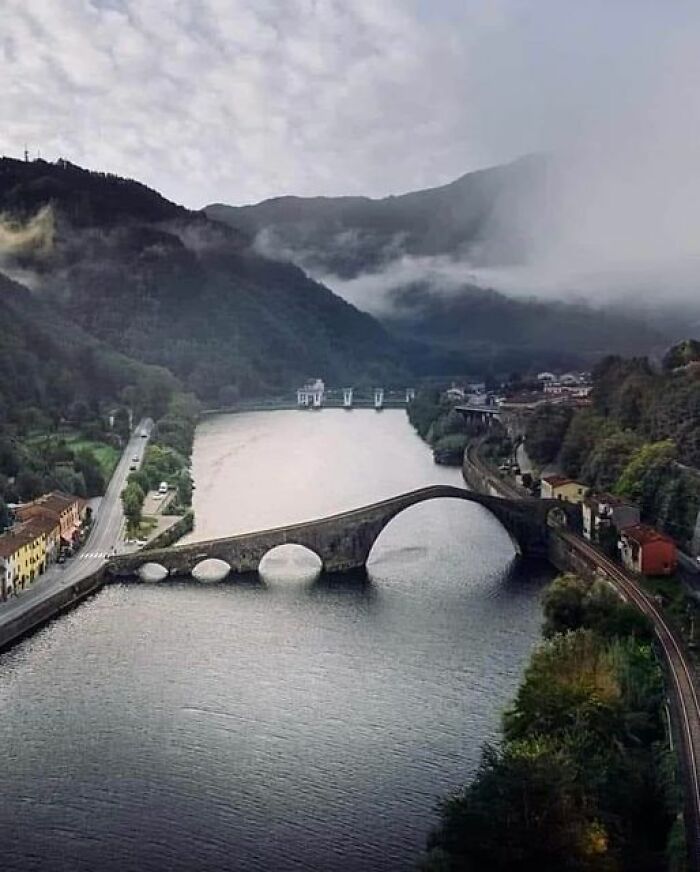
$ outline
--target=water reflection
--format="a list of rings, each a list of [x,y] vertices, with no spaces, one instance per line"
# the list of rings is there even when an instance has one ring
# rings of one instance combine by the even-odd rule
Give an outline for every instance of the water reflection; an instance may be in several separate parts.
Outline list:
[[[290,543],[275,547],[266,553],[259,564],[258,572],[263,580],[268,583],[312,583],[320,576],[323,566],[319,556],[306,547]]]
[[[539,629],[538,593],[546,572],[515,559],[509,536],[483,508],[452,499],[420,504],[398,516],[378,538],[365,575],[325,576],[299,557],[280,571],[279,554],[270,553],[271,570],[208,585],[190,581],[112,586],[0,658],[0,744],[4,749],[0,804],[11,824],[0,826],[0,855],[6,872],[163,872],[222,872],[394,872],[412,869],[433,820],[436,797],[457,787],[477,765],[482,741],[493,738]],[[286,524],[358,506],[433,482],[459,483],[459,473],[435,467],[427,449],[410,430],[402,412],[324,412],[314,415],[294,412],[228,417],[206,423],[197,436],[194,459],[198,537],[207,538]]]

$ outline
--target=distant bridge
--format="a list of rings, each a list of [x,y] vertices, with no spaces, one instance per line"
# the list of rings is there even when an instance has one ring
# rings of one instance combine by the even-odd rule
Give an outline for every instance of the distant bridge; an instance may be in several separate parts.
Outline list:
[[[274,411],[298,409],[342,408],[348,410],[355,408],[373,408],[378,411],[387,408],[405,408],[415,396],[416,392],[414,388],[396,390],[379,387],[368,389],[357,389],[352,387],[334,388],[317,387],[310,385],[294,392],[274,397],[266,397],[241,400],[227,407],[207,409],[203,413],[209,415],[229,412],[264,411]]]
[[[145,563],[159,564],[172,576],[189,576],[202,561],[213,558],[225,561],[234,574],[257,573],[262,558],[272,549],[283,544],[297,544],[305,547],[319,556],[325,573],[341,573],[364,568],[376,539],[391,520],[407,508],[425,501],[444,498],[457,499],[482,505],[498,519],[507,530],[520,554],[543,558],[547,556],[550,524],[566,525],[576,515],[577,507],[553,500],[521,499],[506,499],[447,485],[432,485],[360,508],[317,520],[224,538],[118,556],[108,561],[107,572],[114,578],[134,576]]]

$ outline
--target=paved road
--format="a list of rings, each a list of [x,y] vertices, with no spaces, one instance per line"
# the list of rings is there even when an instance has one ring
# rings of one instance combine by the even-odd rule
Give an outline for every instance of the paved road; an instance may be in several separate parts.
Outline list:
[[[111,479],[88,538],[78,554],[64,564],[55,564],[30,587],[0,605],[0,626],[18,617],[59,590],[69,587],[77,581],[99,569],[106,561],[113,548],[119,548],[122,538],[123,513],[120,497],[132,464],[142,460],[153,425],[152,419],[145,419],[140,422],[125,449]],[[144,431],[149,435],[145,438],[141,435]]]

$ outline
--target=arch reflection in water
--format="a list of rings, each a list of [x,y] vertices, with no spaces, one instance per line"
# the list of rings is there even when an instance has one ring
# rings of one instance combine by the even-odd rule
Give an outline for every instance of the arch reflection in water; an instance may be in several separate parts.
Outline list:
[[[168,576],[168,570],[160,564],[153,562],[147,562],[138,569],[137,573],[141,580],[145,582],[160,582]]]
[[[222,581],[229,575],[231,568],[228,563],[222,560],[214,558],[208,558],[197,564],[192,571],[192,576],[198,581],[204,583],[214,583]]]
[[[319,577],[324,567],[319,556],[312,551],[303,546],[291,543],[278,546],[267,552],[260,562],[258,571],[261,578],[267,582],[285,581],[304,582],[313,582]]]

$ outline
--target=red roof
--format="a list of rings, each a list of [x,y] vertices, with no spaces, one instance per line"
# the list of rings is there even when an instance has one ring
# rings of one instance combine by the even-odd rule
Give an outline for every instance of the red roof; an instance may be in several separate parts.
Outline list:
[[[34,541],[38,538],[36,534],[32,534],[28,532],[20,531],[16,533],[11,532],[0,535],[0,557],[9,558],[24,546]]]
[[[571,483],[575,483],[572,479],[559,475],[550,475],[542,477],[542,481],[547,482],[550,486],[556,487]]]
[[[624,536],[636,542],[640,545],[644,545],[656,542],[664,542],[675,547],[675,543],[673,539],[664,533],[646,524],[638,524],[623,528],[621,532]]]

